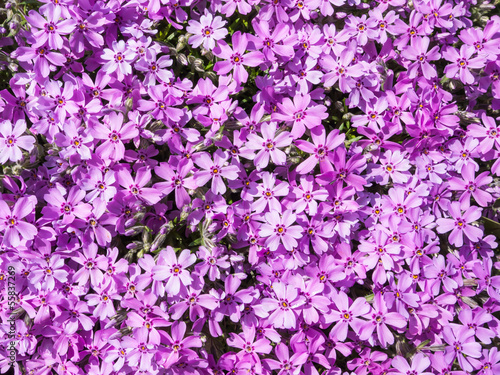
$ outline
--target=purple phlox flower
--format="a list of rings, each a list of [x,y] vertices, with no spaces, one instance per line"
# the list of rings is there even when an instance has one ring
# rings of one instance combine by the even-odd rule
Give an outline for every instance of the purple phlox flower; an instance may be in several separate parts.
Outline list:
[[[200,246],[197,254],[197,258],[205,261],[197,264],[195,268],[197,273],[201,278],[208,274],[209,280],[214,281],[221,278],[221,275],[219,267],[222,269],[229,269],[231,263],[228,261],[229,255],[226,253],[225,248],[220,246],[214,247],[210,251],[204,246]]]
[[[324,40],[323,51],[326,55],[340,56],[342,52],[346,49],[345,43],[350,39],[349,33],[343,30],[339,30],[338,34],[336,29],[335,24],[325,24],[323,27],[323,36]],[[323,0],[321,6],[323,9],[323,6],[331,7],[330,0]]]
[[[83,203],[82,201],[85,197],[85,191],[74,185],[69,192],[66,199],[58,188],[51,188],[48,193],[44,195],[44,200],[50,205],[43,207],[42,212],[44,218],[51,219],[59,219],[62,215],[61,224],[66,225],[70,224],[74,221],[76,217],[83,219],[91,213],[92,207],[87,203]]]
[[[418,353],[413,357],[411,367],[405,358],[398,356],[394,357],[391,364],[393,368],[397,370],[396,374],[407,375],[407,374],[416,375],[432,375],[432,372],[427,372],[424,370],[428,369],[431,363],[430,359],[422,353]]]
[[[100,12],[82,11],[71,12],[76,22],[75,32],[71,35],[69,43],[72,51],[78,56],[82,55],[88,44],[93,47],[100,49],[104,44],[104,39],[100,32],[105,28],[102,26],[109,22]]]
[[[406,24],[399,18],[395,20],[394,25],[389,25],[388,31],[395,35],[399,35],[395,41],[394,45],[401,50],[407,45],[410,40],[417,37],[426,35],[424,28],[422,24],[423,13],[421,13],[416,10],[412,10],[408,21],[408,25]]]
[[[145,72],[144,84],[147,86],[154,86],[158,80],[159,83],[163,82],[168,83],[173,77],[173,73],[165,68],[171,66],[173,62],[168,55],[161,56],[157,59],[156,53],[152,51],[150,58],[146,59],[142,59],[137,62],[134,66],[139,71]]]
[[[123,118],[123,114],[112,112],[105,120],[106,125],[96,122],[91,128],[91,132],[94,138],[104,140],[103,143],[96,148],[96,152],[101,158],[115,160],[115,161],[123,159],[125,151],[124,141],[128,141],[138,135],[138,130],[132,122],[124,123]]]
[[[129,336],[123,337],[121,344],[126,352],[125,360],[129,366],[136,367],[143,371],[151,368],[153,359],[156,353],[156,348],[157,346],[149,342],[148,335],[148,331],[146,327],[139,329],[135,332],[133,337]]]
[[[237,353],[238,358],[243,361],[245,360],[249,360],[254,363],[259,363],[260,361],[259,354],[269,354],[272,350],[269,340],[265,338],[256,339],[256,329],[252,326],[248,327],[243,325],[243,334],[230,333],[230,337],[226,340],[230,346],[241,349],[241,351]]]
[[[92,330],[94,323],[93,319],[88,316],[91,313],[87,302],[75,300],[76,299],[63,299],[60,306],[64,309],[61,314],[54,321],[61,324],[64,330],[64,333],[70,335],[77,332],[80,328],[84,331],[88,331]]]
[[[380,165],[376,165],[372,168],[371,173],[376,182],[383,185],[387,185],[390,177],[393,183],[402,184],[406,183],[410,176],[409,170],[411,165],[405,152],[387,150],[381,158],[380,161]]]
[[[420,297],[416,294],[416,290],[414,280],[407,273],[403,273],[398,279],[397,285],[393,276],[389,275],[389,282],[391,293],[384,293],[384,298],[386,302],[389,309],[393,309],[394,304],[397,311],[401,313],[401,311],[406,311],[406,305],[415,308],[419,308]]]
[[[347,363],[348,370],[356,370],[356,375],[362,375],[371,374],[371,370],[375,369],[377,365],[376,361],[377,362],[381,362],[387,360],[387,354],[383,353],[379,351],[372,350],[372,348],[364,348],[357,358],[355,358]]]
[[[115,234],[112,226],[116,222],[116,218],[106,212],[106,204],[102,198],[98,197],[93,202],[93,208],[91,213],[82,220],[76,219],[73,223],[73,225],[80,229],[83,229],[83,243],[89,243],[95,240],[100,246],[107,246],[111,241],[113,236],[110,230]],[[103,226],[107,224],[107,228]]]
[[[34,148],[35,138],[28,135],[23,135],[26,130],[26,124],[25,120],[17,120],[13,127],[12,124],[8,119],[0,123],[0,144],[3,152],[0,155],[0,164],[4,164],[9,160],[13,162],[21,160],[23,156],[21,149],[23,149],[29,152]]]
[[[328,197],[328,192],[325,188],[320,188],[316,183],[315,185],[314,177],[310,175],[302,176],[300,180],[300,186],[293,186],[292,208],[297,212],[301,212],[305,210],[310,216],[314,216],[318,211],[318,205],[317,201],[325,201]]]
[[[228,137],[224,135],[220,141],[216,141],[215,144],[218,147],[225,148],[230,155],[233,160],[240,162],[240,156],[246,159],[253,160],[255,156],[254,153],[256,151],[247,148],[245,144],[246,138],[244,137],[245,133],[244,131],[235,130],[233,133],[233,141],[231,142]],[[239,174],[244,173],[244,171],[240,171]],[[231,184],[235,181],[230,181],[230,188]]]
[[[126,194],[123,192],[117,192],[114,197],[112,201],[108,203],[107,208],[110,214],[114,215],[116,219],[115,225],[115,229],[118,233],[123,234],[127,231],[124,229],[132,226],[135,222],[134,214],[138,212],[141,202],[135,198],[135,196]]]
[[[91,168],[87,176],[81,180],[82,188],[88,192],[86,196],[86,201],[91,202],[97,198],[101,198],[104,202],[108,202],[113,199],[116,194],[117,190],[115,186],[115,175],[114,171],[110,171],[106,173],[102,173],[101,169],[95,168]]]
[[[360,17],[349,15],[346,22],[345,30],[349,32],[351,36],[356,38],[357,43],[359,46],[363,46],[367,44],[369,39],[373,40],[378,37],[378,24],[377,20],[371,17],[367,19],[367,15],[363,15]]]
[[[133,169],[136,171],[142,167],[146,167],[153,168],[158,165],[158,161],[153,158],[154,156],[158,155],[159,151],[155,147],[154,145],[151,145],[146,148],[136,150],[126,150],[124,158],[126,162],[133,162]],[[139,136],[134,139],[136,139],[141,136]]]
[[[248,43],[247,34],[237,31],[232,36],[232,48],[227,45],[224,41],[220,41],[214,50],[213,53],[220,58],[224,59],[226,61],[220,61],[215,64],[214,69],[217,73],[223,75],[227,74],[234,69],[233,76],[238,85],[247,81],[248,77],[248,73],[244,67],[245,66],[249,66],[253,67],[257,66],[263,62],[264,56],[262,52],[256,51],[245,53]]]
[[[399,18],[395,11],[392,10],[383,15],[383,10],[379,8],[374,8],[369,11],[370,18],[374,19],[378,24],[378,37],[375,39],[382,44],[385,44],[388,39],[388,33],[392,34],[388,27],[394,24],[395,20]]]
[[[261,48],[265,58],[269,61],[273,62],[277,60],[277,56],[288,57],[292,57],[294,53],[295,36],[290,33],[290,29],[288,25],[284,23],[279,23],[271,30],[269,23],[264,21],[257,22],[256,18],[252,23],[256,35],[248,35],[248,39],[259,49]]]
[[[81,131],[77,123],[72,121],[67,121],[63,126],[64,132],[62,132],[55,134],[55,142],[57,146],[63,148],[60,153],[60,156],[69,159],[71,165],[75,165],[81,162],[81,160],[88,160],[92,158],[93,138],[89,133],[89,131],[85,130]]]
[[[456,48],[450,46],[445,49],[443,53],[444,58],[452,63],[445,67],[444,72],[448,78],[454,78],[458,75],[459,79],[465,84],[472,85],[475,81],[474,76],[469,69],[480,69],[485,65],[485,61],[484,57],[478,57],[470,58],[476,52],[474,47],[471,47],[463,44],[458,52]]]
[[[481,367],[478,374],[483,375],[494,375],[500,371],[500,353],[496,347],[489,349],[483,349],[483,353],[481,361]]]
[[[92,315],[97,318],[97,316],[100,320],[104,320],[111,317],[116,314],[116,311],[112,300],[117,300],[121,299],[120,293],[118,294],[113,282],[112,283],[110,279],[108,282],[102,283],[98,285],[93,285],[93,288],[96,294],[87,294],[85,297],[89,306],[95,306]]]
[[[482,207],[486,207],[493,199],[492,194],[480,189],[482,186],[489,185],[493,180],[488,171],[482,173],[475,177],[475,168],[473,164],[470,163],[463,166],[461,170],[461,174],[462,178],[455,177],[451,177],[448,181],[450,189],[451,190],[463,191],[459,201],[463,204],[464,203],[470,204],[471,195],[477,203]]]
[[[446,160],[442,156],[438,155],[434,155],[431,157],[425,156],[427,155],[424,155],[416,157],[416,165],[418,169],[418,178],[423,179],[428,178],[432,182],[436,184],[440,184],[442,183],[447,171],[447,165],[442,161]]]
[[[277,181],[274,173],[267,172],[263,172],[261,176],[263,182],[257,186],[258,192],[256,195],[260,197],[252,203],[252,209],[257,213],[262,213],[267,207],[270,211],[274,211],[280,213],[282,212],[282,206],[280,202],[277,198],[278,197],[286,196],[290,190],[290,185],[284,181]]]
[[[401,56],[413,62],[408,65],[408,76],[411,80],[415,78],[419,72],[422,72],[425,78],[429,80],[437,76],[435,68],[428,62],[437,60],[440,58],[439,47],[437,45],[428,51],[430,40],[428,37],[416,37],[411,40],[411,45],[404,48],[401,53]]]
[[[324,348],[324,344],[326,340],[324,335],[314,330],[308,330],[307,329],[295,336],[290,340],[293,351],[297,353],[304,352],[308,353],[307,361],[304,364],[304,374],[319,375],[316,366],[318,365],[328,370],[331,368],[331,362],[323,355]]]
[[[278,103],[278,106],[282,113],[275,112],[271,115],[273,120],[283,121],[289,124],[292,124],[292,129],[291,134],[294,139],[299,139],[304,133],[306,128],[311,129],[317,126],[321,125],[321,121],[327,117],[326,108],[324,105],[315,105],[309,94],[303,95],[298,94],[294,96],[293,101],[289,98],[284,98],[282,103]]]
[[[135,179],[133,178],[128,170],[124,169],[119,170],[116,177],[118,182],[121,186],[125,188],[123,191],[128,193],[128,195],[134,196],[150,204],[154,204],[161,200],[161,193],[157,189],[144,187],[147,184],[151,181],[151,173],[150,168],[144,167],[137,170],[136,174]]]
[[[219,16],[213,17],[213,15],[206,10],[206,13],[200,17],[200,22],[194,20],[190,20],[188,25],[186,31],[193,35],[189,38],[188,42],[195,48],[199,47],[202,43],[205,49],[209,50],[213,50],[216,44],[216,41],[224,38],[228,33],[227,29],[223,28],[226,22]]]
[[[165,368],[168,368],[178,361],[183,356],[194,357],[198,354],[190,348],[195,347],[202,347],[202,342],[199,336],[190,336],[184,337],[186,332],[186,323],[177,321],[171,325],[171,336],[165,333],[165,337],[167,341],[167,346],[171,351],[166,359],[162,364]]]
[[[125,41],[122,40],[118,41],[113,41],[112,45],[112,49],[106,48],[104,49],[102,54],[101,59],[105,61],[104,65],[102,66],[102,70],[109,74],[115,73],[118,80],[122,81],[125,76],[132,74],[132,68],[131,63],[136,57],[134,52],[126,45]]]
[[[468,136],[478,138],[480,142],[477,149],[480,153],[485,154],[494,148],[497,150],[500,150],[500,130],[496,123],[494,118],[487,116],[484,112],[481,117],[482,124],[472,124],[468,126]]]
[[[223,166],[229,158],[228,153],[219,149],[215,150],[213,162],[208,153],[204,152],[197,154],[193,161],[203,169],[194,173],[194,181],[199,187],[204,185],[212,179],[211,190],[214,194],[224,194],[226,191],[226,186],[222,179],[223,176],[229,180],[234,180],[238,178],[239,167],[235,165]]]
[[[316,181],[323,185],[327,185],[334,181],[341,181],[349,186],[355,187],[356,191],[361,191],[366,183],[365,179],[359,175],[366,167],[366,158],[360,153],[356,153],[347,160],[347,150],[343,147],[338,147],[334,153],[332,161],[334,167],[334,171],[330,171],[317,176]]]
[[[319,61],[320,65],[326,70],[326,74],[323,77],[324,86],[331,87],[338,81],[338,85],[340,90],[345,93],[350,92],[351,86],[355,84],[354,78],[361,77],[363,69],[360,63],[352,63],[355,61],[355,55],[351,44],[340,53],[337,59],[330,55],[323,56]]]
[[[15,338],[17,346],[18,353],[21,355],[27,355],[29,356],[34,355],[37,345],[37,331],[32,328],[34,327],[28,328],[26,324],[23,320],[17,320],[15,323],[15,331],[16,333]]]
[[[196,188],[196,183],[190,178],[186,178],[187,175],[193,171],[193,162],[189,159],[182,159],[175,168],[175,172],[171,165],[164,163],[160,163],[160,165],[155,167],[155,173],[160,177],[166,181],[164,182],[155,183],[154,188],[161,192],[162,194],[167,195],[174,191],[175,193],[175,202],[178,209],[180,209],[191,202],[191,199],[185,188],[192,189]]]
[[[479,219],[481,216],[482,209],[476,206],[470,206],[467,204],[460,204],[460,202],[453,202],[449,204],[448,210],[451,218],[441,218],[436,220],[438,233],[446,233],[451,231],[449,238],[450,243],[458,247],[463,246],[463,234],[472,242],[477,242],[483,235],[483,231],[484,230],[469,224]],[[461,210],[465,210],[466,211],[462,214]]]
[[[484,28],[471,28],[462,29],[458,37],[467,45],[473,47],[480,57],[484,56],[489,60],[495,60],[495,57],[498,53],[498,39],[494,37],[498,24],[493,20],[489,20]]]
[[[74,86],[77,86],[70,81],[66,81],[63,87],[60,82],[51,80],[45,84],[46,93],[47,94],[40,99],[40,103],[43,108],[53,110],[56,115],[56,117],[59,122],[64,124],[66,122],[67,114],[75,116],[78,113],[79,107],[76,101],[80,99],[83,94]]]
[[[187,249],[184,250],[180,253],[178,259],[173,248],[168,246],[165,250],[161,251],[158,259],[158,263],[152,270],[154,280],[163,281],[167,280],[165,286],[167,294],[172,295],[178,294],[182,288],[183,290],[192,283],[193,279],[187,268],[196,262],[196,256]]]
[[[38,12],[31,10],[26,17],[26,19],[34,28],[39,29],[32,34],[34,42],[33,47],[38,47],[42,46],[47,42],[50,48],[58,50],[63,47],[63,39],[60,35],[66,35],[72,33],[75,28],[76,24],[75,20],[74,20],[69,17],[64,17],[67,19],[60,20],[61,16],[61,7],[52,7],[47,9],[46,15],[47,20],[42,17]]]
[[[306,282],[303,277],[295,277],[291,280],[299,289],[301,294],[305,299],[305,303],[302,307],[302,315],[305,323],[310,325],[318,323],[320,318],[320,314],[327,313],[330,309],[331,302],[329,298],[323,295],[325,284],[320,282],[318,279],[311,279]]]
[[[33,70],[37,79],[44,79],[48,77],[51,71],[51,66],[63,66],[66,62],[65,56],[60,53],[53,51],[46,45],[43,45],[39,47],[19,47],[12,55],[19,56],[16,58],[20,61],[33,61]],[[21,110],[26,109],[23,106]]]
[[[350,327],[358,334],[365,321],[357,317],[359,316],[363,316],[370,312],[370,307],[364,298],[360,297],[350,304],[349,297],[344,292],[339,291],[337,295],[331,299],[336,308],[326,315],[326,322],[334,322],[336,323],[332,330],[337,337],[342,341],[347,338],[348,328]]]
[[[402,252],[399,244],[390,242],[388,234],[379,228],[375,228],[371,236],[370,241],[361,240],[359,247],[359,251],[367,254],[362,260],[362,264],[366,266],[367,269],[375,269],[372,276],[374,282],[382,284],[386,282],[386,272],[398,267],[396,261]]]
[[[380,97],[375,100],[373,105],[368,103],[362,106],[365,115],[356,115],[352,117],[352,125],[355,127],[366,126],[376,131],[376,132],[380,132],[385,125],[384,117],[389,105],[386,97]]]
[[[97,255],[98,247],[96,243],[91,243],[83,247],[83,252],[79,252],[77,256],[73,260],[82,266],[74,275],[73,273],[72,281],[81,285],[86,285],[90,278],[91,286],[98,286],[103,280],[103,271],[106,270],[107,262],[106,257],[102,255]]]
[[[5,200],[0,200],[0,230],[3,231],[3,239],[2,243],[7,246],[16,247],[28,240],[33,240],[39,231],[36,226],[28,222],[21,220],[34,212],[36,200],[31,199],[31,197],[23,197],[18,199],[11,209]]]
[[[302,238],[302,228],[297,225],[292,225],[296,220],[296,214],[291,210],[286,210],[281,214],[275,211],[267,212],[265,215],[265,221],[262,225],[259,232],[261,237],[267,237],[266,242],[266,246],[268,246],[271,251],[276,251],[281,242],[287,250],[290,250],[298,245],[297,239]]]
[[[296,140],[294,143],[299,149],[312,155],[298,165],[296,171],[300,174],[306,174],[312,171],[319,161],[321,174],[333,170],[332,164],[332,151],[344,143],[345,135],[340,133],[336,129],[330,132],[327,137],[324,127],[319,126],[311,130],[311,138],[313,143],[303,140]]]
[[[315,253],[320,255],[326,253],[330,247],[328,239],[332,238],[334,234],[332,230],[332,226],[330,222],[323,221],[323,216],[319,214],[309,218],[303,214],[299,214],[297,217],[297,223],[302,227],[305,232],[305,234],[300,241],[299,249],[309,249],[309,245],[310,243]]]
[[[353,254],[349,245],[345,243],[341,243],[336,247],[338,258],[334,260],[336,264],[341,267],[340,269],[346,276],[345,282],[350,282],[354,285],[354,279],[362,279],[366,278],[366,269],[362,262],[362,253],[356,251]]]
[[[180,296],[175,296],[174,299],[182,298],[176,302],[172,302],[169,312],[172,319],[177,320],[181,318],[185,312],[189,309],[189,317],[192,322],[195,322],[197,318],[203,318],[206,316],[204,309],[212,311],[216,309],[219,305],[219,300],[211,294],[201,294],[201,291],[196,288],[189,286],[184,293],[180,292]]]
[[[444,291],[452,293],[459,285],[455,279],[455,275],[457,274],[457,271],[452,263],[446,264],[444,256],[438,255],[437,257],[433,258],[432,263],[425,266],[423,270],[424,276],[430,280],[434,279],[431,286],[434,295],[438,295],[442,284]],[[460,287],[463,284],[460,279]]]
[[[61,283],[65,283],[67,280],[69,274],[66,267],[64,267],[64,259],[62,259],[60,255],[55,254],[51,256],[49,260],[43,259],[38,260],[38,265],[33,268],[30,275],[30,281],[37,287],[42,288],[49,291],[54,289],[56,285],[56,280]]]
[[[478,283],[477,292],[479,292],[486,289],[489,295],[493,296],[497,293],[496,290],[500,290],[500,275],[492,276],[492,270],[493,262],[491,258],[484,260],[484,264],[478,263],[474,264],[473,269],[474,274],[478,279]]]
[[[235,0],[225,0],[225,4],[222,6],[221,11],[226,17],[229,17],[234,14],[236,8],[238,9],[238,13],[244,15],[245,15],[251,12],[252,8],[250,4],[245,1]],[[251,1],[249,2],[253,4]]]
[[[464,308],[466,309],[461,310],[458,316],[460,321],[462,324],[475,332],[475,336],[479,339],[479,341],[485,344],[491,344],[491,339],[495,337],[495,333],[491,329],[483,327],[483,325],[492,321],[493,319],[492,315],[485,310],[478,308],[473,310],[469,308]],[[458,329],[461,326],[456,325]]]
[[[376,293],[373,302],[373,310],[364,317],[369,318],[369,319],[361,329],[360,332],[360,340],[366,340],[370,338],[375,330],[376,330],[378,340],[383,348],[394,343],[394,337],[388,327],[388,325],[401,329],[405,328],[407,325],[407,320],[400,314],[396,312],[389,312],[381,293]]]
[[[299,61],[287,64],[290,71],[290,73],[287,78],[292,86],[297,84],[297,92],[303,95],[309,93],[312,89],[313,85],[319,84],[323,75],[323,72],[319,70],[320,68],[317,63],[317,59],[310,57],[305,58],[305,62],[301,62]]]
[[[295,327],[298,319],[298,308],[305,304],[305,298],[299,294],[299,290],[293,285],[286,285],[280,281],[277,281],[272,284],[273,295],[271,297],[262,299],[262,305],[267,312],[272,312],[268,318],[275,328],[280,328],[291,329]]]
[[[262,138],[256,134],[248,134],[247,138],[246,147],[253,150],[259,150],[253,161],[258,170],[267,167],[270,158],[275,165],[284,165],[286,162],[286,154],[278,148],[285,147],[291,144],[292,140],[292,137],[289,132],[283,131],[276,134],[277,126],[276,122],[270,122],[261,125]]]
[[[241,284],[241,280],[233,275],[229,275],[225,281],[225,290],[218,293],[214,290],[211,290],[210,293],[218,298],[219,302],[219,307],[214,311],[217,316],[229,316],[231,321],[236,322],[240,320],[241,316],[241,310],[240,306],[244,303],[250,304],[257,295],[258,297],[257,290],[247,289],[238,290]]]
[[[407,194],[404,188],[398,186],[390,189],[387,197],[385,197],[384,204],[387,214],[383,217],[392,215],[389,211],[392,206],[392,213],[402,218],[407,216],[408,210],[413,208],[420,207],[423,201],[421,197],[416,194]]]
[[[109,363],[113,363],[113,370],[118,371],[124,367],[128,350],[128,349],[123,347],[121,342],[115,339],[109,340],[110,347],[106,351],[106,355],[103,362]]]
[[[444,358],[447,363],[452,363],[453,359],[458,359],[460,367],[465,371],[473,371],[479,362],[476,358],[481,358],[481,344],[474,341],[475,332],[464,325],[457,329],[453,329],[449,326],[445,326],[442,332],[444,340],[448,345],[445,350],[445,354]]]
[[[279,343],[275,348],[275,351],[277,360],[267,358],[263,360],[264,366],[272,370],[280,371],[277,373],[280,375],[297,375],[300,371],[302,366],[307,360],[309,353],[304,351],[295,352],[290,358],[289,349],[287,345],[283,343]]]

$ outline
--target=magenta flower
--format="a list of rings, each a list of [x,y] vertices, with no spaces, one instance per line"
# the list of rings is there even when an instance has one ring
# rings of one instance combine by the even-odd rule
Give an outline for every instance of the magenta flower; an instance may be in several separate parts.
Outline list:
[[[11,121],[5,120],[0,123],[0,143],[2,151],[0,154],[0,164],[4,164],[9,160],[13,162],[21,160],[23,156],[21,149],[23,149],[29,152],[34,148],[35,139],[31,136],[23,135],[26,130],[26,122],[23,120],[17,120],[13,128]]]
[[[478,361],[475,359],[481,357],[481,344],[474,341],[474,331],[465,326],[460,326],[456,330],[449,326],[443,328],[442,333],[444,340],[448,345],[445,350],[445,359],[447,363],[452,363],[456,358],[460,366],[463,370],[470,372],[474,370],[472,363],[476,364]]]
[[[109,116],[105,118],[105,125],[97,122],[91,126],[91,131],[94,138],[103,140],[103,143],[96,148],[96,153],[103,159],[110,159],[116,161],[123,159],[125,152],[124,142],[126,143],[131,139],[135,138],[139,133],[135,125],[131,122],[124,123],[123,118],[123,114],[112,112]]]
[[[165,333],[167,344],[171,351],[163,365],[168,368],[178,361],[181,357],[186,356],[194,357],[198,354],[190,348],[195,347],[202,347],[202,341],[199,336],[191,336],[184,337],[186,332],[186,323],[177,321],[171,325],[171,336]]]
[[[175,172],[171,165],[164,163],[160,163],[160,165],[155,167],[155,173],[160,177],[166,181],[164,182],[155,183],[154,188],[167,195],[173,191],[175,192],[175,201],[177,208],[182,209],[185,205],[190,203],[191,199],[185,188],[196,189],[196,184],[191,177],[186,178],[187,175],[193,171],[193,162],[189,159],[182,159],[175,168]]]
[[[73,260],[82,266],[73,276],[72,281],[84,286],[90,279],[90,283],[93,287],[99,285],[103,280],[103,271],[105,271],[107,266],[107,261],[105,256],[97,254],[98,250],[98,246],[94,243],[91,243],[83,247],[83,251],[78,254]]]
[[[407,327],[407,320],[400,314],[396,312],[389,312],[381,293],[376,293],[373,302],[374,310],[365,316],[372,319],[363,325],[360,331],[360,340],[366,340],[370,338],[375,330],[381,346],[384,348],[394,343],[394,337],[388,327],[388,325],[401,329]]]
[[[255,67],[262,63],[264,56],[262,52],[258,51],[253,51],[245,54],[248,44],[248,39],[246,34],[238,31],[232,35],[232,48],[227,45],[224,41],[219,42],[217,47],[214,50],[214,54],[220,58],[227,60],[225,61],[220,61],[215,64],[214,69],[218,74],[224,75],[228,73],[232,70],[234,71],[234,79],[238,84],[246,82],[248,78],[248,74],[244,67],[245,66]]]
[[[138,169],[136,173],[135,179],[131,176],[130,172],[125,169],[120,170],[117,174],[117,180],[122,187],[124,187],[129,194],[136,197],[141,199],[150,204],[155,204],[161,199],[161,195],[158,189],[143,187],[151,181],[151,170],[147,167],[143,167]]]
[[[241,349],[242,350],[236,354],[242,361],[249,360],[255,363],[260,363],[260,359],[259,354],[269,354],[272,350],[269,340],[265,338],[260,338],[256,340],[256,329],[252,326],[248,327],[244,325],[243,327],[243,334],[229,333],[230,337],[226,340],[230,346]]]
[[[3,238],[3,244],[7,246],[16,247],[27,240],[32,240],[37,235],[38,231],[36,227],[32,224],[21,220],[34,212],[35,204],[33,200],[27,197],[22,197],[16,201],[11,211],[11,209],[4,200],[0,200],[0,230],[4,231]]]
[[[194,181],[199,187],[204,185],[212,179],[211,190],[214,194],[224,194],[226,191],[226,186],[221,178],[224,177],[230,180],[234,180],[238,178],[238,174],[239,168],[235,165],[223,166],[229,158],[228,153],[218,149],[214,154],[214,158],[213,162],[208,153],[204,152],[195,155],[194,162],[203,169],[194,173]]]
[[[272,122],[262,125],[261,130],[263,137],[257,135],[252,133],[247,136],[246,148],[254,150],[259,150],[254,159],[254,163],[258,170],[265,168],[269,163],[270,158],[275,165],[284,165],[286,162],[286,154],[277,147],[285,147],[291,144],[292,138],[289,132],[285,131],[276,135],[277,123]]]
[[[333,170],[332,163],[332,155],[331,151],[342,145],[345,139],[345,134],[340,134],[336,129],[330,132],[327,137],[324,127],[315,127],[311,132],[312,143],[300,139],[295,141],[295,144],[299,149],[312,155],[298,165],[296,171],[300,174],[306,174],[312,171],[319,162],[320,170],[321,173],[325,173]]]
[[[180,253],[178,259],[173,248],[169,246],[160,253],[157,265],[153,267],[152,271],[153,275],[153,280],[164,281],[166,280],[166,292],[170,295],[176,295],[187,286],[191,285],[193,279],[187,269],[190,266],[196,261],[196,255],[191,253],[187,248]]]
[[[35,28],[40,29],[32,33],[34,42],[31,46],[35,47],[40,47],[47,43],[50,48],[58,50],[63,47],[63,39],[60,35],[66,35],[72,33],[76,26],[76,22],[72,18],[61,20],[61,7],[51,7],[47,9],[47,21],[40,14],[33,10],[30,11],[26,17],[26,20]]]
[[[332,329],[332,333],[336,335],[342,342],[347,338],[349,325],[357,334],[366,322],[357,316],[364,316],[370,311],[370,307],[364,298],[360,297],[355,300],[351,305],[349,302],[349,297],[344,292],[340,291],[332,299],[337,309],[332,311],[325,316],[326,322],[336,322],[335,326]]]
[[[301,351],[295,352],[290,358],[289,350],[288,346],[283,343],[279,343],[275,348],[277,360],[273,359],[267,358],[263,360],[265,366],[269,367],[272,370],[279,370],[278,375],[295,375],[299,373],[302,365],[308,360],[309,353]]]
[[[228,33],[227,29],[223,28],[226,22],[219,16],[214,17],[208,10],[205,14],[200,17],[200,22],[192,20],[189,21],[189,25],[186,27],[186,31],[193,35],[189,38],[188,42],[195,48],[199,47],[202,43],[205,49],[209,50],[213,50],[216,44],[216,41],[224,38]]]
[[[482,208],[474,206],[468,207],[468,204],[464,207],[458,202],[453,202],[447,207],[452,218],[441,218],[437,220],[437,229],[438,233],[446,233],[451,231],[449,238],[450,243],[458,247],[463,246],[463,234],[472,242],[477,242],[483,235],[483,231],[479,228],[469,224],[477,220],[481,217]],[[461,210],[463,207],[465,211],[462,215]]]
[[[471,195],[479,205],[485,208],[493,199],[491,194],[481,189],[481,187],[489,185],[493,180],[488,171],[482,173],[475,177],[475,170],[474,165],[470,163],[463,166],[461,172],[463,178],[453,177],[448,180],[451,190],[462,191],[463,192],[459,200],[461,204],[470,204]]]
[[[272,290],[275,294],[270,298],[266,298],[262,299],[262,305],[265,310],[269,312],[273,311],[268,318],[275,328],[291,329],[296,327],[298,316],[297,309],[305,303],[305,299],[299,295],[299,290],[292,285],[286,285],[281,282],[274,282]]]
[[[125,76],[131,75],[132,71],[131,62],[135,60],[136,57],[134,52],[130,49],[127,46],[123,40],[118,41],[113,41],[112,45],[112,49],[106,48],[103,51],[101,58],[106,61],[102,68],[107,74],[115,73],[118,80],[123,80]]]
[[[474,84],[475,78],[469,69],[481,69],[485,64],[485,59],[481,57],[470,58],[476,52],[474,48],[466,45],[462,45],[459,51],[451,46],[446,48],[443,53],[444,58],[452,63],[445,67],[444,72],[448,78],[454,78],[458,75],[459,79],[465,84]]]
[[[400,356],[394,357],[391,364],[396,370],[395,374],[405,375],[409,374],[416,375],[432,375],[432,372],[427,372],[424,370],[428,369],[431,363],[430,359],[423,354],[419,352],[413,357],[411,367],[408,363],[406,359]]]
[[[411,40],[411,45],[404,48],[401,54],[403,57],[414,62],[410,63],[408,67],[408,77],[411,79],[415,78],[419,72],[422,72],[425,78],[430,80],[438,75],[435,68],[430,65],[428,61],[434,61],[440,59],[439,47],[438,45],[434,46],[429,52],[428,50],[430,39],[427,37],[416,37]]]
[[[328,117],[325,105],[315,105],[309,94],[303,95],[297,94],[293,99],[293,103],[290,98],[285,98],[282,103],[278,103],[278,106],[281,111],[281,113],[276,112],[272,114],[272,120],[284,121],[293,126],[291,133],[294,139],[300,138],[304,133],[306,128],[312,129],[321,124],[322,120]]]
[[[292,225],[296,220],[296,215],[290,210],[285,210],[282,215],[275,211],[267,212],[265,215],[266,222],[262,224],[259,235],[262,237],[266,237],[266,246],[268,246],[271,251],[276,251],[281,242],[287,250],[291,250],[298,245],[297,240],[302,237],[302,228],[297,225]]]
[[[50,189],[49,193],[44,195],[44,199],[50,205],[43,207],[42,212],[43,216],[52,220],[60,218],[62,216],[61,224],[67,225],[72,223],[76,217],[83,219],[87,217],[91,213],[92,207],[87,203],[81,202],[85,197],[85,191],[74,185],[70,190],[66,199],[61,193],[60,190],[56,188]]]

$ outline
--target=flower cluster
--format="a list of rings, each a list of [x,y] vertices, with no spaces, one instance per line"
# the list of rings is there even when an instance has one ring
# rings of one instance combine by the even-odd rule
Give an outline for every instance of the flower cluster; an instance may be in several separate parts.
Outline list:
[[[6,9],[18,19],[0,45],[16,47],[6,56],[17,71],[0,94],[0,285],[6,285],[9,265],[16,267],[16,374],[120,375],[125,374],[182,374],[335,375],[339,374],[500,375],[500,263],[498,254],[500,181],[500,16],[491,14],[490,4],[453,0],[218,0],[48,1],[30,9],[10,0]],[[0,373],[8,371],[7,330],[0,330]],[[10,318],[7,293],[2,292],[0,315],[3,324]]]

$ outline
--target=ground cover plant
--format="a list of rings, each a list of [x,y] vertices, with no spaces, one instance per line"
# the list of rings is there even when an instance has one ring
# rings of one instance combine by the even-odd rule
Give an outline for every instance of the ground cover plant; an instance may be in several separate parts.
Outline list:
[[[469,0],[213,0],[8,0],[0,10],[0,282],[1,290],[0,373],[40,375],[197,374],[315,375],[319,374],[500,375],[500,253],[498,249],[500,193],[500,20],[497,2]]]

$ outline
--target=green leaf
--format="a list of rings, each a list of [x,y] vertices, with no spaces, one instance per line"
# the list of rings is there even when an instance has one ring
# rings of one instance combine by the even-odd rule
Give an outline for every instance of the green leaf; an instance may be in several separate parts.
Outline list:
[[[482,219],[484,224],[485,230],[485,234],[492,234],[499,239],[500,239],[500,223],[490,219],[483,216],[482,215]]]

